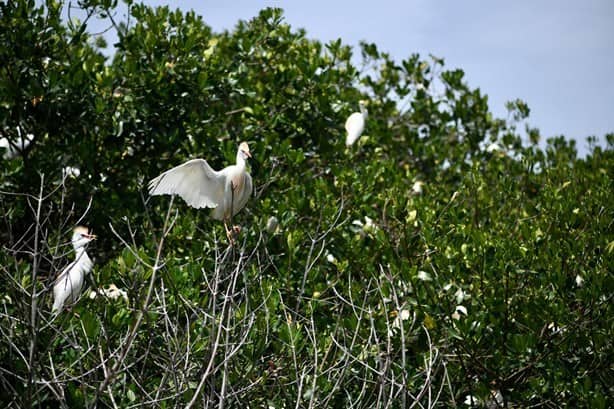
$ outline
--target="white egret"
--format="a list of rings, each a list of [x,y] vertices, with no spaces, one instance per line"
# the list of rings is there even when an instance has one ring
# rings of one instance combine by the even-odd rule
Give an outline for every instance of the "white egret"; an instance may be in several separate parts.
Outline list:
[[[493,142],[485,148],[485,150],[486,152],[491,153],[504,150],[503,149],[502,146],[497,142]]]
[[[58,314],[66,303],[73,303],[77,301],[82,291],[85,277],[92,269],[93,263],[85,251],[85,246],[91,241],[97,238],[95,235],[90,234],[88,228],[82,226],[78,226],[73,230],[72,243],[76,253],[75,260],[68,265],[61,273],[56,280],[53,288],[54,300],[52,312]]]
[[[109,299],[113,300],[122,299],[127,302],[129,301],[127,292],[124,290],[119,288],[114,284],[112,283],[105,287],[95,290],[90,291],[89,298],[91,299],[95,299],[98,293]]]
[[[236,157],[236,164],[227,167],[219,171],[213,170],[205,159],[194,159],[167,171],[150,181],[148,186],[150,195],[178,195],[190,206],[196,208],[213,208],[211,215],[214,219],[223,221],[229,240],[233,242],[233,232],[241,231],[238,226],[233,226],[232,231],[227,227],[231,217],[238,213],[246,204],[253,190],[252,179],[246,168],[246,159],[252,157],[247,143],[243,141],[239,146]]]
[[[3,156],[3,158],[8,160],[13,159],[19,155],[23,151],[28,147],[34,138],[34,135],[29,133],[25,137],[22,137],[20,128],[17,126],[18,136],[11,144],[6,137],[0,138],[0,147],[5,149]]]
[[[80,177],[80,170],[78,167],[66,166],[62,169],[62,179],[65,179],[69,177],[76,178]]]
[[[368,116],[368,112],[366,108],[367,101],[361,100],[359,102],[360,112],[355,112],[350,115],[347,119],[345,123],[345,128],[347,132],[346,139],[346,146],[350,146],[356,142],[359,139],[363,132],[365,127],[365,122]]]
[[[418,195],[422,194],[423,192],[423,190],[424,182],[420,181],[416,181],[412,186],[412,188],[411,189],[413,194]]]

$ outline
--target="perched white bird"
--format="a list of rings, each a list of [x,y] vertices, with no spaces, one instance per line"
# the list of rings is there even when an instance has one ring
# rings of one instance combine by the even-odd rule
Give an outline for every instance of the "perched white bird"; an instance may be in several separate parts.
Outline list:
[[[67,177],[78,178],[80,175],[80,169],[77,167],[67,166],[62,169],[62,179],[66,179]]]
[[[97,238],[95,235],[90,234],[88,228],[82,226],[78,226],[73,230],[72,243],[76,253],[76,258],[61,273],[56,280],[53,288],[54,300],[52,311],[57,314],[61,311],[64,305],[76,302],[80,295],[83,287],[85,277],[92,269],[93,263],[85,251],[85,246],[91,241]]]
[[[365,124],[368,114],[366,107],[367,102],[363,100],[359,101],[360,112],[355,112],[350,115],[347,119],[345,123],[345,128],[347,132],[346,139],[346,146],[350,146],[356,142],[360,137],[364,130]]]
[[[242,142],[239,146],[236,157],[236,164],[227,167],[219,171],[213,170],[205,159],[194,159],[167,171],[150,181],[148,186],[150,195],[179,195],[189,205],[195,208],[215,208],[210,215],[215,219],[223,221],[229,240],[233,241],[233,233],[240,230],[238,226],[233,227],[232,232],[228,227],[229,220],[245,206],[253,190],[252,179],[246,168],[246,159],[251,157],[250,151],[246,142]]]
[[[424,182],[420,181],[416,181],[412,186],[412,193],[416,195],[419,195],[423,193],[423,190]]]
[[[5,150],[3,158],[8,160],[13,159],[19,155],[19,153],[26,149],[34,138],[34,134],[26,134],[25,138],[21,136],[21,132],[18,126],[17,129],[19,136],[11,143],[6,137],[0,138],[0,148],[4,148]]]
[[[122,299],[127,302],[129,301],[127,292],[124,290],[119,288],[114,284],[112,283],[105,287],[95,290],[90,291],[89,296],[90,299],[95,299],[99,293],[103,296],[112,300]]]

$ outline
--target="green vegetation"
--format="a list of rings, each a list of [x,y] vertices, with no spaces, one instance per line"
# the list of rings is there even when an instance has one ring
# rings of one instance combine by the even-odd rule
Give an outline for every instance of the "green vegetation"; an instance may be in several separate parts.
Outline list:
[[[62,3],[50,0],[43,6],[25,0],[0,3],[0,136],[16,143],[20,135],[34,134],[33,142],[14,159],[0,159],[0,406],[7,407],[311,407],[566,407],[607,408],[613,404],[614,199],[614,133],[606,136],[608,147],[593,147],[585,159],[578,158],[574,143],[559,136],[540,149],[538,130],[527,127],[528,141],[520,141],[530,109],[521,101],[510,102],[508,120],[492,117],[486,94],[465,84],[461,69],[447,70],[442,59],[415,55],[396,62],[372,44],[361,44],[361,62],[340,40],[325,45],[286,25],[279,9],[268,9],[229,32],[215,33],[196,14],[132,4],[129,24],[113,20],[114,0],[79,1],[89,19],[106,19],[120,37],[111,60],[101,52],[104,42],[87,31],[87,21],[61,20]],[[195,157],[205,157],[217,170],[233,161],[240,140],[250,141],[255,195],[233,221],[244,227],[235,247],[228,245],[222,224],[177,199],[147,197],[145,183],[164,170]],[[70,259],[70,231],[77,222],[93,227],[100,239],[87,250],[95,262],[92,285],[77,304],[51,321],[52,281]],[[369,101],[369,115],[364,136],[350,149],[345,148],[343,123],[362,98]],[[91,290],[113,284],[127,292],[128,300],[89,295]],[[276,232],[265,229],[272,215],[280,221]],[[78,177],[61,172],[66,165],[80,168]]]

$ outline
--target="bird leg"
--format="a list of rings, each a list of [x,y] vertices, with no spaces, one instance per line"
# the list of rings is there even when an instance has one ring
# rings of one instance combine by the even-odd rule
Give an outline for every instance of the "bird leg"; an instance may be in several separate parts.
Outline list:
[[[235,225],[230,228],[229,229],[227,221],[225,218],[224,223],[226,234],[230,243],[230,244],[234,245],[235,241],[235,240],[238,236],[241,230],[241,226]]]
[[[227,235],[231,244],[234,244],[234,240],[239,234],[241,230],[241,226],[233,225],[231,229],[228,228],[226,219],[224,221],[225,227]],[[231,179],[230,183],[231,191],[231,198],[230,215],[228,219],[232,225],[232,219],[234,207],[234,196],[236,187],[233,181]]]
[[[231,244],[233,245],[234,243],[234,239],[232,231],[228,228],[227,220],[225,218],[224,220],[224,225],[227,237],[230,243]]]
[[[230,229],[228,225],[226,218],[224,221],[224,225],[227,236],[230,243],[234,245],[235,240],[238,236],[241,231],[241,227],[237,225],[233,225]]]

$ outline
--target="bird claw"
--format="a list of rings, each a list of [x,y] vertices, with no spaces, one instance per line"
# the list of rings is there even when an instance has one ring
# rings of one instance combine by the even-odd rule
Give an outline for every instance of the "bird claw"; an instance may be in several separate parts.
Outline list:
[[[240,233],[241,231],[241,227],[237,225],[233,225],[231,229],[226,228],[226,233],[229,241],[231,245],[234,245],[236,239]]]
[[[233,245],[234,245],[234,238],[232,233],[229,229],[228,231],[227,229],[226,234],[230,244]]]

